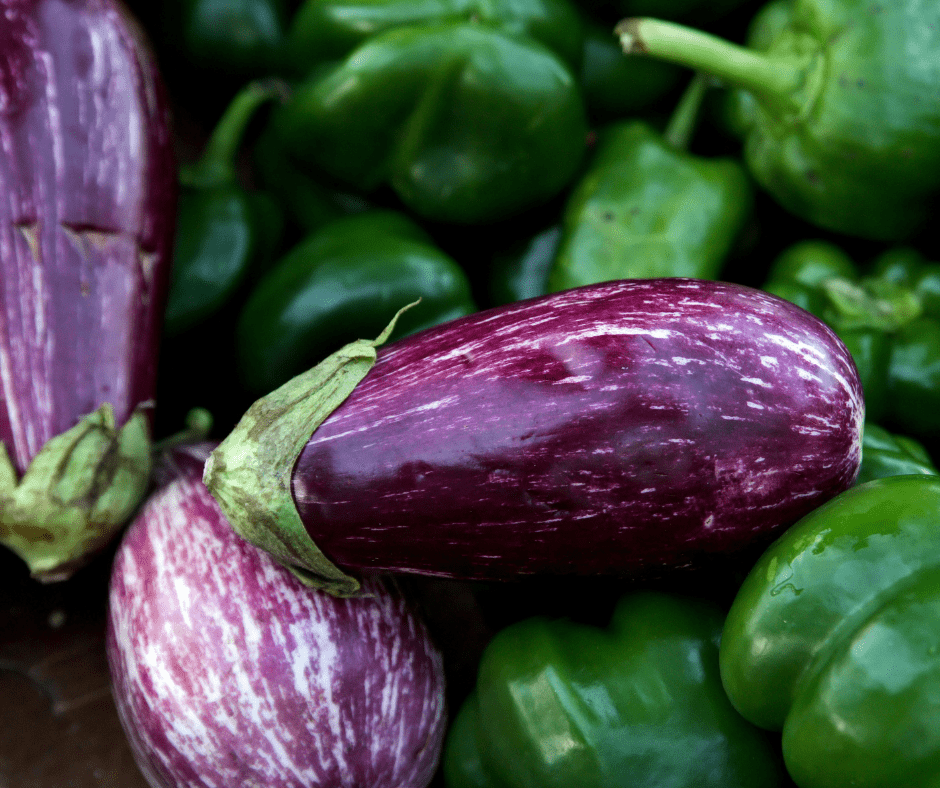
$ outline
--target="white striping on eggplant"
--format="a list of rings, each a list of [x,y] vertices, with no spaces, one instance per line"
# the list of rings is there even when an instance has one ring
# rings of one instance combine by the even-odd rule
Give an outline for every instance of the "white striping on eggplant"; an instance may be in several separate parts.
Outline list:
[[[803,310],[767,293],[725,283],[670,279],[611,282],[510,305],[439,326],[380,349],[375,365],[348,397],[314,432],[293,468],[292,493],[310,539],[344,572],[365,568],[486,579],[533,573],[609,572],[689,564],[691,549],[704,555],[747,547],[760,533],[766,540],[810,508],[851,485],[858,469],[864,407],[857,372],[849,353],[831,330]],[[551,547],[545,525],[558,541]]]
[[[445,717],[442,662],[423,625],[396,590],[378,578],[365,581],[361,598],[342,600],[310,589],[261,551],[236,536],[200,480],[206,452],[181,461],[179,473],[150,499],[127,533],[115,559],[109,599],[108,656],[118,711],[139,764],[152,788],[228,788],[239,785],[272,788],[392,788],[427,785],[435,770],[443,735]]]
[[[155,371],[154,350],[161,319],[156,308],[168,280],[176,181],[168,106],[150,49],[122,4],[104,0],[18,2],[0,0],[3,29],[0,39],[0,185],[0,260],[3,264],[0,291],[0,434],[18,470],[23,471],[42,446],[106,402],[111,403],[119,426],[124,424],[140,403],[152,398]],[[149,260],[149,273],[140,271],[140,260]]]

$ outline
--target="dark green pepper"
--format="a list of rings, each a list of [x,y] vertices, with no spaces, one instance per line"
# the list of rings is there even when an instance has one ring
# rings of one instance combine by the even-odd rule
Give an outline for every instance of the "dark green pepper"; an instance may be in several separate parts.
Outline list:
[[[611,0],[611,6],[618,17],[653,16],[665,19],[690,23],[698,23],[713,22],[724,17],[735,9],[754,1],[752,0]]]
[[[759,559],[743,583],[731,607],[721,636],[720,661],[723,685],[736,708],[753,723],[782,732],[783,755],[790,774],[801,788],[935,788],[940,770],[940,492],[940,477],[920,475],[883,478],[852,488],[823,505],[787,530]]]
[[[779,758],[764,736],[735,713],[722,690],[718,669],[718,642],[723,614],[708,602],[646,591],[621,598],[607,630],[562,619],[532,618],[513,624],[496,635],[482,655],[476,687],[459,712],[446,741],[443,766],[448,788],[651,788],[718,788],[774,786],[783,784]]]
[[[246,279],[250,268],[260,259],[271,255],[279,240],[284,220],[279,208],[265,192],[247,190],[241,183],[236,171],[236,157],[246,129],[260,106],[281,96],[281,88],[276,82],[258,81],[247,84],[234,98],[213,132],[200,159],[180,170],[181,191],[179,199],[172,275],[165,316],[165,333],[170,336],[179,334],[204,321],[220,309]]]
[[[488,278],[488,297],[492,306],[500,305],[548,294],[548,276],[555,259],[562,235],[561,225],[554,224],[526,239],[511,245],[494,256]]]
[[[891,249],[877,259],[864,277],[851,259],[835,245],[822,241],[804,241],[789,248],[773,263],[765,289],[801,305],[829,324],[848,347],[859,369],[866,400],[866,418],[929,443],[940,436],[940,264],[929,262],[913,249],[903,248]]]
[[[284,214],[304,233],[309,233],[327,223],[346,215],[360,213],[372,207],[364,197],[330,182],[325,176],[318,177],[298,167],[284,148],[271,124],[267,124],[258,136],[252,148],[254,171],[262,187],[278,201]]]
[[[929,475],[939,474],[926,448],[919,442],[907,436],[893,434],[881,427],[867,422],[864,427],[862,450],[862,463],[856,483],[860,484],[876,479],[890,476],[920,474]]]
[[[752,203],[752,190],[743,166],[733,159],[709,159],[697,157],[685,151],[707,83],[701,75],[692,82],[663,136],[642,121],[623,122],[603,130],[590,165],[568,199],[564,216],[564,231],[558,255],[549,277],[549,289],[553,291],[615,279],[678,276],[715,279],[749,215]]]
[[[422,302],[400,316],[392,339],[476,311],[466,274],[453,260],[436,247],[424,231],[402,213],[375,210],[338,219],[305,238],[277,262],[251,293],[240,316],[236,337],[240,374],[249,391],[265,394],[323,359],[327,354],[356,339],[378,335],[401,307],[420,298]]]
[[[478,22],[514,34],[521,34],[539,41],[557,54],[573,68],[577,68],[581,58],[582,42],[581,18],[576,8],[567,0],[423,0],[419,3],[409,0],[306,0],[299,8],[291,23],[289,35],[290,58],[303,76],[318,64],[344,58],[353,50],[378,33],[398,27],[449,22]]]
[[[916,0],[870,3],[857,0],[790,0],[785,18],[778,11],[766,19],[754,47],[743,47],[673,23],[647,18],[624,20],[618,28],[626,51],[650,55],[703,71],[748,91],[754,99],[740,106],[745,129],[745,158],[756,180],[788,210],[822,227],[867,238],[896,240],[910,235],[934,214],[940,194],[940,57],[940,6]]]
[[[285,0],[176,0],[164,9],[165,20],[176,29],[167,33],[178,41],[188,62],[201,68],[242,78],[265,76],[279,72],[282,62],[281,54],[286,36],[287,10]]]
[[[589,115],[593,123],[605,123],[630,116],[646,109],[679,87],[683,78],[683,69],[672,64],[650,59],[624,57],[621,47],[610,26],[590,20],[585,22],[584,46],[579,75],[579,79]]]
[[[823,312],[827,304],[825,281],[840,279],[855,280],[860,275],[854,262],[840,247],[827,241],[811,239],[793,244],[782,252],[772,263],[764,289],[779,296],[787,299],[818,316]]]
[[[460,223],[476,223],[500,219],[545,201],[562,190],[576,173],[586,146],[586,121],[581,93],[569,69],[550,51],[530,38],[510,35],[472,22],[395,28],[372,36],[338,65],[305,81],[271,118],[286,149],[295,160],[362,192],[369,192],[387,182],[410,210],[425,218]]]

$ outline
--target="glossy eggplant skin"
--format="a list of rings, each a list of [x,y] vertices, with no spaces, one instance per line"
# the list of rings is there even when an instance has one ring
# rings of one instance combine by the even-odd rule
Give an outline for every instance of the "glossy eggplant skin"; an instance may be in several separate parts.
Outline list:
[[[392,581],[373,576],[364,583],[362,598],[347,601],[310,589],[259,549],[237,537],[200,479],[211,444],[196,444],[174,449],[156,468],[158,487],[125,533],[111,570],[106,648],[116,707],[138,766],[153,788],[204,788],[211,786],[283,788],[422,788],[430,783],[439,759],[446,721],[445,682],[442,658],[417,610]]]
[[[348,398],[315,430],[294,466],[291,483],[294,501],[311,541],[341,570],[378,569],[472,579],[507,579],[529,574],[623,574],[688,566],[709,555],[752,548],[853,483],[858,472],[864,407],[857,371],[848,352],[830,328],[797,306],[747,287],[710,281],[673,278],[607,282],[488,310],[425,331],[379,349],[377,362]]]
[[[176,168],[172,150],[169,110],[157,66],[135,20],[115,0],[0,0],[0,309],[0,435],[18,472],[22,473],[43,445],[104,404],[111,404],[118,427],[154,396],[157,346],[169,269],[176,196]]]

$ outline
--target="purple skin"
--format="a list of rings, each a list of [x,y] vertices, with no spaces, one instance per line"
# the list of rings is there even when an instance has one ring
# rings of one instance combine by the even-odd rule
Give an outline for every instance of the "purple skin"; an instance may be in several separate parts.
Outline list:
[[[155,62],[134,20],[114,0],[0,0],[0,361],[0,438],[21,473],[46,441],[75,425],[81,417],[110,402],[118,427],[154,395],[156,353],[169,270],[175,215],[176,169],[172,151],[168,106]]]
[[[779,530],[853,484],[858,471],[864,407],[860,383],[852,358],[834,333],[812,315],[776,297],[738,285],[683,279],[612,281],[482,312],[433,328],[380,349],[376,364],[351,395],[314,433],[293,469],[292,491],[304,525],[319,549],[341,569],[398,571],[470,579],[508,579],[527,574],[629,574],[694,565],[711,554],[735,552],[770,540]]]
[[[116,555],[110,586],[107,652],[117,708],[140,769],[154,788],[262,786],[266,788],[420,788],[429,784],[438,762],[446,718],[442,661],[424,626],[394,587],[375,577],[365,582],[362,598],[341,599],[308,588],[260,550],[236,536],[201,481],[203,464],[212,446],[202,445],[174,452],[172,471],[129,529]]]

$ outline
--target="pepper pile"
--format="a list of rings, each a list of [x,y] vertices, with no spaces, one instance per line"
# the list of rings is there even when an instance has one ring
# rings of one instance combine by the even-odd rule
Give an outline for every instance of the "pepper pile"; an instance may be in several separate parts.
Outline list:
[[[360,574],[392,568],[442,651],[446,712],[433,649],[409,611],[393,619],[419,631],[437,763],[422,749],[421,785],[482,788],[570,786],[935,786],[940,783],[940,491],[940,247],[930,225],[940,202],[940,4],[908,0],[207,0],[131,5],[152,42],[113,47],[104,70],[75,10],[59,50],[48,18],[17,0],[0,0],[0,189],[0,356],[0,537],[42,580],[63,580],[104,549],[145,498],[152,444],[170,443],[191,408],[207,408],[222,446],[206,464],[207,497],[189,460],[185,482],[193,522],[230,523],[307,584],[327,564],[336,587],[358,594]],[[636,432],[617,431],[641,406],[615,411],[603,441],[571,451],[544,440],[543,422],[593,424],[609,405],[586,397],[584,414],[570,418],[567,387],[642,368],[644,381],[605,382],[659,396]],[[179,748],[124,675],[119,706],[142,768],[154,786],[193,785]],[[594,493],[625,488],[595,454],[629,460],[645,520],[631,523],[638,542],[596,541]],[[503,400],[528,403],[538,367],[562,394],[510,439],[529,451],[524,469],[488,456]],[[758,504],[765,521],[748,520],[746,545],[720,517],[747,508],[785,469],[762,470],[793,430],[841,455],[811,467],[793,453],[787,491]],[[404,565],[457,507],[487,531],[487,556],[463,544],[477,564]],[[684,448],[683,484],[714,479],[709,543],[668,530],[672,513],[695,496],[675,480],[678,453],[643,443],[667,433]],[[499,554],[498,512],[542,511],[547,531],[584,520],[563,554],[544,559],[549,538],[538,531]],[[468,413],[443,381],[507,370],[498,345],[516,347],[526,396],[496,386]],[[136,585],[116,576],[111,663],[131,665]],[[443,448],[426,445],[406,459],[391,421],[474,458],[474,473],[446,476]],[[631,314],[608,338],[604,282],[696,280],[628,288]],[[226,779],[320,786],[312,775],[278,781],[243,753],[225,752]],[[793,378],[833,410],[798,414],[797,398],[776,411],[763,396]],[[115,104],[125,108],[123,148],[75,131]],[[259,502],[217,480],[243,471],[274,478],[280,503]],[[150,543],[142,522],[168,522],[174,482],[159,479],[133,544]],[[582,548],[604,566],[629,548],[637,566],[605,578],[576,576]],[[51,52],[78,87],[74,105],[62,102],[61,76],[32,51]],[[134,102],[119,103],[95,74],[121,74]],[[576,345],[555,322],[587,303]],[[311,427],[300,439],[281,425],[299,402]],[[434,423],[443,413],[477,431],[463,442]],[[715,432],[721,396],[736,400],[719,417],[761,432]],[[526,320],[553,330],[558,345],[545,357]],[[663,428],[670,413],[698,408],[682,435]],[[368,555],[385,530],[402,534],[388,557]],[[519,507],[479,497],[519,484]],[[355,746],[338,735],[375,786],[386,785]],[[677,336],[712,352],[662,355]],[[337,462],[355,435],[372,459]],[[96,356],[55,335],[88,331]],[[722,369],[722,390],[703,388],[702,365]],[[737,463],[715,458],[727,440],[743,440]],[[231,438],[269,430],[253,454]],[[177,162],[170,157],[166,100],[173,110]],[[655,547],[651,522],[682,544]],[[638,318],[654,302],[663,321],[652,328]],[[519,578],[492,571],[511,552]],[[93,0],[83,0],[81,14],[107,16]],[[436,392],[419,401],[402,379]],[[118,346],[125,368],[101,358]],[[671,362],[676,378],[656,377]]]

